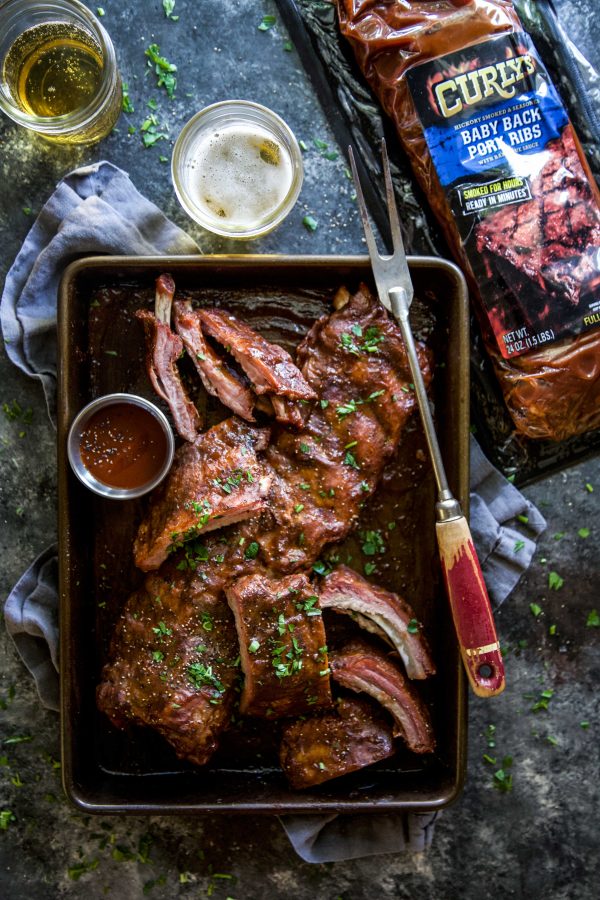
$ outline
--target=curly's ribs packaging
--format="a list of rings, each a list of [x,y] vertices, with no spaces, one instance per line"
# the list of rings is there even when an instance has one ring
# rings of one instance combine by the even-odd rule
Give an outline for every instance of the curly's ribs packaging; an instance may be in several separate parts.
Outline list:
[[[529,437],[560,440],[600,426],[600,196],[563,104],[528,34],[524,32],[511,2],[503,0],[337,0],[341,30],[353,45],[359,64],[394,123],[415,172],[455,254],[469,278],[482,331],[516,429]]]

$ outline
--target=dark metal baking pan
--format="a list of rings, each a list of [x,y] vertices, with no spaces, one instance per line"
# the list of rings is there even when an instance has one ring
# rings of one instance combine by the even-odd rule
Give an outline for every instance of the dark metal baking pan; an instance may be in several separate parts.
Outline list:
[[[152,305],[155,279],[164,270],[174,275],[178,293],[200,304],[220,305],[242,316],[265,335],[292,349],[316,317],[330,309],[334,293],[342,283],[352,290],[371,275],[367,257],[215,256],[162,258],[93,257],[73,262],[65,271],[59,294],[59,408],[58,431],[60,574],[61,712],[63,775],[66,794],[77,807],[94,813],[293,812],[340,811],[433,810],[455,801],[464,781],[466,744],[466,703],[463,671],[437,564],[434,522],[435,489],[418,416],[412,417],[396,459],[384,473],[384,486],[364,508],[365,527],[386,529],[392,515],[398,527],[385,531],[387,554],[378,563],[372,579],[403,594],[414,606],[431,640],[439,674],[421,687],[432,710],[437,739],[437,752],[421,759],[402,749],[389,761],[308,791],[294,792],[287,785],[277,763],[276,728],[245,718],[223,737],[221,748],[206,767],[196,767],[180,761],[157,734],[136,728],[118,732],[96,708],[95,693],[112,628],[124,600],[143,576],[133,567],[131,546],[146,500],[114,501],[92,495],[71,473],[66,456],[67,429],[78,410],[95,396],[119,390],[154,397],[145,372],[142,328],[132,314],[137,307]],[[452,489],[466,506],[468,502],[469,356],[467,297],[462,277],[454,265],[431,257],[409,258],[416,296],[411,313],[417,335],[426,336],[436,358],[433,392],[436,419]],[[343,561],[361,558],[360,542],[352,538],[333,549]],[[206,409],[210,421],[216,421],[227,413],[215,403]]]

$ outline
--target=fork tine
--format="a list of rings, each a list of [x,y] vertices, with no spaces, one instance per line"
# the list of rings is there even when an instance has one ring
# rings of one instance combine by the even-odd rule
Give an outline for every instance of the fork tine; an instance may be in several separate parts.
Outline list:
[[[352,148],[350,145],[348,149],[351,168],[356,191],[359,211],[369,253],[372,263],[379,258],[379,254],[370,222],[364,197],[356,165]]]
[[[385,183],[386,196],[392,243],[394,255],[405,254],[404,246],[397,207],[391,175],[385,138],[381,140],[382,165]]]

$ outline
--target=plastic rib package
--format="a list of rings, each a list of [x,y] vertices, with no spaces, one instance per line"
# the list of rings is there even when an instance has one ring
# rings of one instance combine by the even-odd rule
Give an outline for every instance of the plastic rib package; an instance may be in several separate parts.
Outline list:
[[[530,37],[509,0],[337,0],[340,30],[351,44],[360,67],[393,122],[417,178],[455,256],[468,277],[484,340],[516,430],[530,438],[560,441],[600,427],[600,195],[568,113]]]

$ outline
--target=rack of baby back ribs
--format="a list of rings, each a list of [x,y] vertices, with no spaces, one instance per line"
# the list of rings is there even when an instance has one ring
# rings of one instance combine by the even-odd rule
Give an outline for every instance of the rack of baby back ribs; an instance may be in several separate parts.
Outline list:
[[[351,45],[360,68],[391,121],[416,178],[447,239],[448,246],[467,277],[484,342],[516,433],[531,440],[561,442],[600,428],[600,194],[568,114],[531,39],[510,0],[336,0],[340,32]]]
[[[411,607],[398,595],[371,583],[344,564],[317,579],[312,568],[326,545],[343,540],[357,525],[360,509],[376,489],[386,463],[395,452],[416,401],[400,329],[365,285],[352,295],[340,288],[332,312],[317,320],[292,356],[221,308],[195,308],[190,301],[176,300],[173,278],[163,274],[157,279],[155,311],[137,311],[145,331],[148,375],[157,393],[168,405],[182,441],[168,479],[152,494],[134,543],[135,566],[147,573],[144,584],[128,598],[117,622],[97,693],[98,706],[119,729],[132,724],[152,727],[170,743],[179,757],[201,766],[208,762],[234,715],[281,721],[280,764],[292,788],[308,788],[392,756],[402,741],[414,754],[432,753],[435,744],[429,711],[414,684],[435,672],[426,639]],[[176,362],[186,350],[206,390],[234,414],[206,430],[180,378]],[[329,611],[353,618],[352,632],[325,626]],[[431,379],[431,353],[419,344],[419,359],[427,384]]]

